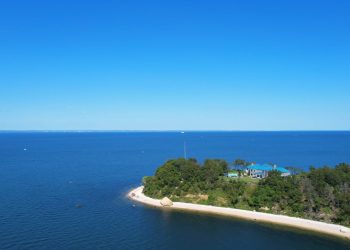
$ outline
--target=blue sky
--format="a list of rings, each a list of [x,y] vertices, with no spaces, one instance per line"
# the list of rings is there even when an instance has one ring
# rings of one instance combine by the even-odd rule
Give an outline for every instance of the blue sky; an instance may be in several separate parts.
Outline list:
[[[350,130],[350,1],[248,1],[63,1],[19,1],[13,0],[0,2],[0,130],[64,130],[68,129],[109,130]]]

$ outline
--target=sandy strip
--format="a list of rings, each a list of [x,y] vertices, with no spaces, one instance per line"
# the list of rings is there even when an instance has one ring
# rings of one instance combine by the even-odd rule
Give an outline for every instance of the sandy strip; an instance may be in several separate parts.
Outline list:
[[[209,213],[228,216],[237,217],[250,220],[262,222],[274,223],[318,232],[340,237],[350,240],[350,228],[345,227],[340,225],[332,224],[299,218],[282,215],[277,215],[259,212],[238,209],[195,204],[180,202],[174,202],[172,206],[166,209],[175,209]],[[137,188],[132,190],[128,193],[128,197],[133,200],[139,202],[156,207],[162,208],[164,207],[160,204],[160,200],[148,197],[143,194],[143,185]]]

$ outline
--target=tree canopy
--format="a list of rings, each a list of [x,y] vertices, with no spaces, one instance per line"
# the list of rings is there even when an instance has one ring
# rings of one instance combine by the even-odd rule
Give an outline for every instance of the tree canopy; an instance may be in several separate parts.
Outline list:
[[[175,201],[181,201],[248,209],[274,213],[290,215],[330,222],[334,222],[349,226],[350,222],[350,165],[342,163],[334,167],[311,168],[308,172],[296,171],[292,176],[282,177],[278,171],[271,171],[267,177],[258,181],[249,177],[231,178],[224,176],[229,170],[229,165],[225,160],[217,159],[208,159],[201,165],[194,159],[188,159],[180,158],[168,161],[157,169],[154,176],[144,177],[144,191],[146,195],[156,198],[168,196]],[[247,161],[237,160],[235,165],[243,165]]]

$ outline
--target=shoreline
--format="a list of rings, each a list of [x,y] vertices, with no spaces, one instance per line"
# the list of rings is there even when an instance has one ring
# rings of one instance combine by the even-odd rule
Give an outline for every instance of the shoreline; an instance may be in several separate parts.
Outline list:
[[[300,218],[283,215],[278,215],[239,209],[207,205],[179,202],[173,202],[173,205],[165,207],[160,204],[160,200],[151,198],[143,194],[143,185],[129,191],[128,196],[131,200],[155,207],[161,208],[191,211],[226,216],[234,217],[252,221],[277,224],[321,233],[339,237],[350,241],[350,228],[341,225],[333,224]]]

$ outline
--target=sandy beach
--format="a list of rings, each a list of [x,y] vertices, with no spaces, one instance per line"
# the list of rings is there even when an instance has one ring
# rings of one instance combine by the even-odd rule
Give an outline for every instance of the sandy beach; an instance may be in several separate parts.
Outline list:
[[[180,202],[173,202],[172,206],[165,208],[172,209],[183,210],[207,213],[228,216],[240,218],[255,221],[273,223],[289,226],[293,227],[327,234],[344,238],[350,240],[350,228],[345,227],[340,225],[332,224],[310,220],[282,215],[277,215],[259,212],[238,209],[195,204]],[[133,200],[141,203],[160,208],[164,208],[160,203],[160,200],[148,197],[143,194],[143,185],[132,190],[128,193],[128,197]]]

